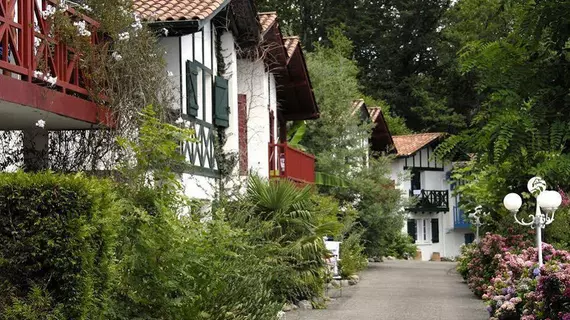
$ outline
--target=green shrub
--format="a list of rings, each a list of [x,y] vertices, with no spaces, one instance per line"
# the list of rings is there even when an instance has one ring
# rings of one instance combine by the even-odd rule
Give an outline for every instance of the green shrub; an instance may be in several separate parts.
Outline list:
[[[33,286],[26,297],[22,298],[18,298],[13,296],[6,308],[3,308],[3,312],[0,316],[0,319],[7,320],[57,320],[64,319],[63,312],[63,305],[59,304],[55,306],[53,300],[46,291],[36,286]]]
[[[456,270],[461,275],[464,280],[467,280],[469,271],[469,264],[474,257],[476,251],[477,245],[476,243],[472,243],[467,245],[462,245],[460,249],[461,252],[458,258],[458,262]]]
[[[48,297],[62,306],[61,313],[65,319],[103,319],[109,302],[109,295],[115,276],[113,265],[120,206],[109,182],[84,177],[80,175],[61,175],[48,173],[34,174],[15,173],[11,174],[0,174],[0,247],[0,317],[7,319],[18,313],[24,319],[24,313],[32,314],[40,309],[45,309],[46,314],[57,314],[56,310],[47,310],[50,304],[42,303],[40,297]],[[37,318],[51,318],[46,315]]]
[[[336,212],[319,209],[316,205],[310,188],[300,188],[296,185],[287,181],[269,181],[254,177],[249,180],[247,192],[234,207],[228,217],[233,226],[247,231],[249,235],[249,243],[256,246],[259,259],[267,262],[272,266],[271,281],[271,289],[278,300],[296,301],[324,295],[326,265],[324,259],[328,252],[324,245],[323,237],[327,235],[338,235],[342,226],[336,219]]]
[[[398,233],[393,239],[387,250],[387,256],[393,256],[399,258],[414,257],[417,251],[417,247],[412,239],[408,234]]]
[[[156,319],[209,319],[220,320],[273,319],[283,304],[272,295],[269,285],[271,269],[268,264],[256,257],[254,248],[248,245],[246,235],[240,230],[230,228],[227,223],[217,220],[206,224],[194,221],[188,218],[179,218],[171,211],[162,206],[152,209],[153,214],[142,211],[126,218],[124,235],[128,235],[121,248],[123,257],[120,265],[119,286],[114,297],[114,319],[131,319],[135,318]]]
[[[365,269],[368,264],[367,262],[367,258],[364,252],[365,248],[361,243],[362,237],[362,231],[356,231],[344,238],[341,244],[340,253],[341,256],[340,267],[341,276],[344,278],[357,274],[361,270]]]

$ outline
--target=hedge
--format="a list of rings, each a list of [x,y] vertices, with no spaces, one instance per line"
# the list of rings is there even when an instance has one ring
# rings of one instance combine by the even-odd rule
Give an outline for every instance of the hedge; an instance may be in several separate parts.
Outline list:
[[[59,318],[70,319],[103,319],[108,306],[114,273],[114,257],[117,235],[116,229],[120,216],[120,203],[117,199],[110,182],[78,175],[6,173],[0,176],[0,319],[33,319],[41,315],[41,319]]]

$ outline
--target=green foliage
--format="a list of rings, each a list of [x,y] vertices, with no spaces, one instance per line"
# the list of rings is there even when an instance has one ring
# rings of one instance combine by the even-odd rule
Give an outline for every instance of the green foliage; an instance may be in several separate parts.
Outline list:
[[[0,319],[7,320],[55,320],[64,319],[63,312],[63,306],[60,304],[56,306],[47,292],[36,286],[33,286],[26,297],[22,298],[17,298],[12,296],[12,300],[8,302],[8,306],[1,309]]]
[[[570,235],[568,232],[568,227],[570,224],[570,209],[566,206],[556,211],[555,219],[552,224],[547,227],[543,235],[544,241],[551,244],[555,247],[562,250],[566,250],[570,249]]]
[[[460,255],[458,259],[458,263],[456,269],[463,279],[467,280],[470,268],[469,269],[469,264],[474,258],[477,248],[477,243],[473,243],[468,245],[463,245],[460,249]]]
[[[118,250],[120,256],[118,285],[114,293],[113,319],[131,319],[141,317],[152,319],[274,319],[283,301],[272,293],[270,285],[276,270],[266,261],[258,258],[258,246],[252,246],[248,236],[243,230],[231,228],[222,218],[206,224],[199,222],[192,206],[183,196],[176,172],[186,166],[185,159],[178,151],[180,143],[194,138],[192,130],[177,127],[160,121],[150,106],[144,110],[139,139],[134,142],[126,142],[125,147],[133,154],[134,162],[124,163],[123,173],[129,183],[121,185],[121,192],[131,203],[129,214],[123,217],[121,245]]]
[[[328,253],[324,246],[323,237],[327,235],[335,235],[339,233],[342,226],[337,220],[336,212],[327,209],[331,206],[319,208],[313,197],[310,187],[300,188],[289,181],[273,181],[269,182],[257,177],[252,177],[249,181],[246,195],[236,205],[242,208],[233,212],[227,217],[234,226],[246,230],[250,235],[250,240],[252,244],[260,249],[257,253],[262,261],[268,261],[274,269],[274,273],[269,277],[272,283],[271,287],[275,295],[283,300],[295,301],[323,296],[325,267],[324,258]]]
[[[120,284],[115,293],[115,305],[113,319],[132,319],[142,316],[152,319],[272,319],[280,309],[282,302],[274,297],[269,286],[275,271],[269,265],[255,255],[257,248],[250,246],[244,233],[219,220],[206,224],[186,218],[179,219],[173,212],[167,210],[155,215],[144,213],[130,217],[125,226],[128,236],[122,249],[124,257],[120,265],[121,275]]]
[[[0,175],[0,276],[0,287],[2,291],[0,302],[0,312],[8,319],[16,317],[29,318],[52,318],[79,319],[103,319],[110,302],[110,296],[116,276],[114,265],[118,231],[119,216],[122,211],[122,204],[109,182],[84,177],[80,175],[32,174],[17,173]]]
[[[415,257],[416,252],[417,248],[413,239],[409,235],[401,233],[395,237],[392,242],[389,246],[387,250],[387,255],[399,258]]]
[[[79,175],[58,175],[50,173],[31,175],[21,173],[0,175],[0,273],[0,319],[210,319],[225,320],[274,319],[285,301],[278,288],[282,278],[296,290],[322,290],[322,278],[317,277],[320,251],[319,242],[320,232],[326,233],[339,228],[323,223],[313,228],[304,211],[293,201],[288,219],[272,220],[276,226],[282,223],[289,237],[281,237],[275,242],[261,242],[246,230],[233,227],[224,221],[222,212],[216,215],[222,218],[209,223],[198,222],[183,197],[174,171],[183,159],[178,154],[176,141],[189,138],[190,132],[161,122],[148,107],[145,111],[138,140],[125,143],[134,161],[124,163],[122,182],[117,184]],[[278,199],[301,199],[307,195],[294,188]],[[275,260],[273,252],[283,254]]]
[[[358,114],[353,112],[351,107],[354,100],[362,96],[359,91],[357,78],[358,68],[350,58],[354,46],[343,34],[341,29],[334,29],[329,36],[331,46],[317,45],[314,53],[308,54],[308,64],[315,90],[316,99],[321,109],[321,118],[307,125],[307,132],[301,143],[318,158],[317,171],[322,172],[319,176],[321,183],[319,192],[333,196],[342,203],[356,203],[355,207],[359,212],[359,222],[364,229],[362,240],[368,254],[381,254],[382,248],[391,242],[391,237],[400,232],[403,221],[403,216],[397,213],[399,206],[399,192],[388,187],[391,183],[390,178],[390,159],[382,157],[377,159],[371,158],[367,167],[366,162],[369,156],[366,142],[370,136],[371,124],[361,122]],[[373,99],[366,98],[368,102],[375,103]],[[328,179],[333,174],[336,179]],[[400,120],[392,119],[395,123]]]
[[[376,159],[370,159],[369,166],[364,168],[354,176],[351,186],[348,190],[340,192],[339,196],[355,200],[355,207],[359,212],[358,221],[365,230],[363,237],[367,255],[371,257],[380,257],[385,256],[389,247],[397,237],[401,236],[401,231],[404,225],[404,219],[403,212],[399,210],[402,206],[402,200],[400,191],[393,188],[393,183],[390,176],[390,168],[391,158],[380,157]],[[359,195],[355,199],[353,195]]]
[[[345,278],[355,275],[360,271],[366,268],[368,264],[367,258],[364,251],[365,249],[362,243],[362,239],[363,231],[354,230],[347,236],[343,237],[340,249],[341,255],[341,260],[339,264],[341,276]]]
[[[559,40],[570,36],[565,24],[568,7],[560,3],[552,3],[517,1],[497,1],[463,0],[458,3],[459,7],[455,13],[461,15],[460,8],[466,9],[462,15],[475,14],[471,18],[455,24],[455,35],[467,32],[466,29],[481,30],[482,34],[468,33],[460,53],[461,72],[477,75],[476,87],[481,96],[481,103],[469,129],[458,135],[452,137],[438,148],[437,153],[442,157],[453,157],[459,154],[471,153],[475,156],[472,163],[456,171],[455,179],[466,183],[456,190],[461,194],[464,206],[471,208],[481,204],[492,211],[493,222],[487,228],[492,231],[504,231],[502,226],[513,219],[502,207],[502,197],[509,192],[521,192],[526,199],[531,199],[526,190],[527,179],[537,175],[543,177],[549,184],[549,188],[567,190],[570,186],[570,158],[568,154],[568,121],[562,116],[568,113],[567,93],[570,87],[570,82],[565,75],[569,66],[565,45]],[[552,232],[546,232],[554,241],[565,241],[563,235],[557,235],[554,227]],[[523,213],[535,210],[527,204],[522,209]],[[489,6],[477,6],[482,2],[489,3]]]

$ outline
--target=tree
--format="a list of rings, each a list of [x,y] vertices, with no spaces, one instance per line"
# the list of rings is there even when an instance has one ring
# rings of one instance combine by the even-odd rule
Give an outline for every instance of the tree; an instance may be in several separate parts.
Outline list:
[[[330,2],[320,1],[296,0],[277,1],[273,0],[260,0],[257,5],[264,10],[277,10],[286,31],[300,35],[305,49],[314,50],[320,45],[330,45],[334,39],[330,39],[327,30],[343,25],[345,34],[354,44],[354,50],[351,57],[355,58],[360,69],[358,79],[364,93],[391,106],[392,113],[402,117],[410,128],[417,131],[440,131],[457,132],[464,128],[471,111],[471,95],[465,96],[462,90],[472,82],[458,81],[459,75],[446,82],[447,68],[454,67],[453,63],[441,63],[440,58],[442,19],[449,5],[450,0],[377,0],[373,1],[347,0]],[[449,58],[451,54],[443,53]]]
[[[501,21],[504,25],[488,23],[490,29],[483,29],[482,34],[490,38],[484,39],[473,38],[462,48],[460,61],[462,71],[475,73],[477,77],[476,89],[483,95],[483,99],[469,129],[462,134],[449,138],[438,150],[439,155],[452,157],[459,152],[470,152],[476,155],[475,160],[466,168],[458,171],[456,177],[468,183],[459,188],[463,200],[470,207],[481,203],[493,211],[499,227],[501,219],[511,219],[501,205],[502,197],[511,191],[526,194],[526,180],[535,175],[542,176],[550,184],[550,188],[567,190],[570,185],[569,124],[564,115],[570,111],[570,104],[567,97],[570,87],[569,68],[566,43],[570,37],[570,9],[565,3],[553,2],[493,1],[496,21]],[[461,4],[466,8],[474,9],[478,0],[462,0]],[[488,15],[478,15],[484,20]],[[464,25],[480,25],[473,22]],[[522,210],[533,210],[527,206]],[[482,12],[478,9],[473,12]]]
[[[363,96],[359,89],[357,77],[358,71],[356,63],[351,59],[353,48],[351,41],[344,35],[341,29],[336,28],[329,33],[330,46],[317,44],[314,52],[307,55],[307,61],[317,101],[321,111],[321,117],[317,120],[307,124],[306,133],[300,143],[317,157],[317,170],[336,175],[347,183],[342,187],[321,187],[320,192],[332,195],[346,205],[355,207],[359,211],[358,223],[365,228],[363,238],[367,254],[374,256],[381,256],[383,247],[391,243],[391,235],[402,232],[403,216],[397,213],[400,206],[400,192],[390,187],[390,157],[380,157],[367,160],[369,151],[366,143],[370,136],[371,124],[361,120],[359,111],[352,108],[353,101]],[[406,131],[401,119],[386,116],[387,122],[396,129]],[[384,104],[384,112],[389,113],[389,108]],[[374,99],[366,98],[367,102],[374,103]]]

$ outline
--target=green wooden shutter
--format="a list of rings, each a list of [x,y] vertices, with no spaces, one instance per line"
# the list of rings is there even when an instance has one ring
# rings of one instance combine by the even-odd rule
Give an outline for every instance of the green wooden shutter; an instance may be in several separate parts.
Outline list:
[[[197,116],[199,107],[197,94],[198,90],[197,83],[198,85],[198,76],[199,70],[197,65],[192,62],[189,59],[186,63],[186,91],[187,101],[186,106],[188,115],[196,117]]]
[[[220,127],[228,128],[229,124],[229,111],[228,80],[221,77],[215,76],[215,84],[214,99],[215,103],[214,110],[214,124]]]
[[[417,229],[416,220],[414,219],[408,219],[407,224],[407,231],[408,233],[413,239],[415,242],[417,239]]]
[[[439,226],[438,219],[431,219],[432,237],[432,243],[439,243]]]

